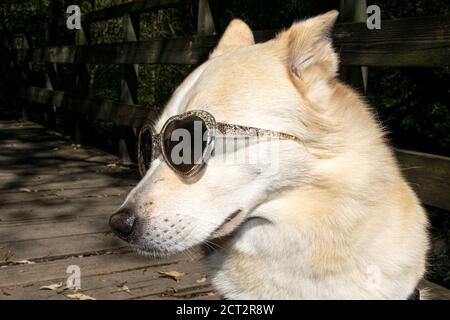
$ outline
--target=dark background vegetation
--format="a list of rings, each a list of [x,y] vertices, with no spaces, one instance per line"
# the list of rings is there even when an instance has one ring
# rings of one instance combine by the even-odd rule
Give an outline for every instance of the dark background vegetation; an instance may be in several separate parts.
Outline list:
[[[397,147],[450,156],[450,114],[449,110],[450,92],[449,82],[450,77],[448,68],[369,68],[369,75],[367,96],[383,126],[387,129],[392,144]],[[216,28],[219,33],[223,31],[230,20],[237,17],[244,19],[254,30],[263,29],[280,29],[288,26],[294,21],[321,13],[333,8],[339,9],[339,1],[291,0],[229,0],[222,1]],[[194,67],[188,66],[175,66],[139,65],[139,74],[138,103],[150,106],[159,110],[163,107],[173,90],[190,71]],[[183,7],[142,14],[141,19],[141,40],[157,37],[169,38],[186,35],[195,35],[196,28],[197,5],[187,5]],[[432,222],[434,248],[431,253],[429,278],[450,288],[450,226],[449,213],[435,208],[427,208]],[[57,0],[27,0],[21,1],[3,0],[0,4],[0,27],[7,29],[51,19]],[[450,15],[450,2],[446,0],[381,0],[366,2],[381,6],[382,19],[397,19],[409,17],[444,15]],[[101,99],[119,100],[119,67],[114,65],[89,66],[91,77],[91,93]],[[92,43],[121,42],[121,18],[105,22],[94,23],[92,27]],[[111,126],[104,123],[94,123],[97,132],[95,142],[106,148],[111,148]],[[62,90],[70,90],[73,84],[70,67],[62,67],[61,72],[63,76]],[[98,9],[125,2],[125,0],[96,0],[94,9]],[[73,44],[73,37],[60,35],[57,40],[58,44]],[[39,76],[43,66],[36,63],[32,68],[36,74],[36,82],[42,81]],[[92,10],[93,6],[86,2],[82,4],[82,12]],[[63,11],[71,1],[62,4]],[[39,36],[35,35],[35,42],[39,43]],[[16,46],[20,47],[20,41],[16,40]],[[66,16],[61,10],[60,17]]]

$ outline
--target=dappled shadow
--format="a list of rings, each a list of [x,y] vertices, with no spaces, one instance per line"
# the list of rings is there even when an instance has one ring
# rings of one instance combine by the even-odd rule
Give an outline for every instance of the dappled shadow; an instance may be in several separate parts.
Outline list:
[[[15,257],[33,259],[37,257],[58,254],[67,247],[67,254],[77,253],[92,250],[122,247],[126,244],[110,234],[108,224],[109,216],[118,208],[128,192],[140,179],[135,166],[124,166],[119,163],[116,157],[93,147],[77,145],[58,133],[49,131],[39,125],[29,122],[19,122],[11,112],[0,109],[0,264],[5,263],[3,259],[5,250],[12,250]]]

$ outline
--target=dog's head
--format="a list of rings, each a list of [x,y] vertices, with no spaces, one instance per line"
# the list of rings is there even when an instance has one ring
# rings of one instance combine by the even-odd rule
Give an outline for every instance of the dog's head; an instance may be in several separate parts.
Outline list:
[[[246,24],[239,20],[232,21],[208,60],[191,73],[174,93],[154,127],[155,131],[159,132],[169,117],[191,110],[205,110],[212,114],[218,121],[279,131],[300,137],[305,143],[285,140],[255,143],[242,148],[226,151],[227,157],[215,155],[194,179],[188,179],[176,174],[161,157],[153,161],[145,176],[131,192],[117,213],[112,216],[110,224],[119,235],[141,251],[157,255],[170,254],[187,249],[213,238],[229,234],[249,218],[258,217],[272,221],[276,213],[257,209],[264,203],[276,199],[278,195],[288,189],[307,183],[310,179],[310,166],[319,149],[326,149],[328,131],[333,129],[322,110],[331,92],[328,83],[336,77],[338,61],[329,37],[330,30],[336,20],[337,12],[333,11],[323,15],[299,22],[267,43],[255,44],[252,32]],[[237,154],[243,153],[250,154],[271,155],[271,157],[252,161],[244,161]],[[242,161],[229,161],[234,156]]]

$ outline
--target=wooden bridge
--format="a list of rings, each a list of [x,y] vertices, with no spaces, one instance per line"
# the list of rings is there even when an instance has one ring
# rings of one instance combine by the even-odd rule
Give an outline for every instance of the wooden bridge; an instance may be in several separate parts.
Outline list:
[[[37,299],[103,299],[216,298],[198,254],[176,256],[165,260],[154,260],[134,254],[128,246],[110,233],[107,223],[110,215],[121,203],[127,193],[140,179],[135,164],[135,132],[154,109],[137,103],[138,64],[176,64],[195,65],[204,60],[217,41],[214,22],[220,9],[219,1],[140,0],[88,13],[82,16],[82,29],[71,32],[64,30],[75,39],[73,44],[57,44],[57,34],[66,28],[64,19],[55,19],[44,24],[27,26],[16,30],[1,31],[0,72],[7,86],[8,102],[0,114],[0,299],[32,298]],[[356,22],[362,15],[352,6],[344,6],[340,16],[349,23],[338,23],[333,35],[335,44],[346,69],[375,66],[399,67],[406,66],[425,67],[448,66],[450,61],[450,19],[446,17],[429,17],[383,21],[381,30],[368,31],[364,23]],[[397,150],[397,155],[407,177],[425,204],[450,211],[450,158],[406,150]],[[144,12],[198,3],[198,34],[192,37],[139,41],[139,18]],[[120,102],[95,99],[90,91],[88,65],[115,64],[121,67],[121,83]],[[81,143],[90,139],[87,123],[95,120],[113,123],[118,153],[113,155]],[[91,44],[90,24],[122,16],[123,26],[123,42],[111,44]],[[56,108],[69,117],[73,126],[70,137],[48,129],[54,126]],[[29,110],[41,110],[48,121],[46,127],[25,120],[17,121],[12,111],[20,107],[25,117]],[[79,266],[81,271],[81,291],[66,288],[68,266]],[[59,65],[71,65],[77,85],[69,91],[60,81]],[[30,76],[33,62],[45,63],[45,83],[34,83]],[[450,293],[444,288],[425,281],[422,285],[432,288],[435,298],[450,299]],[[256,41],[263,41],[272,37],[277,30],[255,31]],[[348,79],[362,86],[367,80],[362,72],[358,77]],[[14,45],[20,39],[20,48]],[[43,39],[44,43],[37,43],[37,39]]]

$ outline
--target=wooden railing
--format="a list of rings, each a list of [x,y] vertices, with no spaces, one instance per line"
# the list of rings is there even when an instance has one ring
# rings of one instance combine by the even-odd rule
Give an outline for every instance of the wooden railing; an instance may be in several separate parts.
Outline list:
[[[101,120],[114,123],[121,128],[119,136],[119,153],[123,159],[127,157],[127,143],[124,131],[140,127],[144,119],[154,112],[152,108],[136,104],[137,100],[138,64],[179,64],[194,65],[202,62],[217,42],[218,38],[214,33],[214,19],[210,7],[213,1],[199,0],[198,32],[196,36],[173,39],[155,39],[139,42],[139,18],[140,14],[154,10],[191,4],[196,1],[160,0],[140,0],[84,14],[82,18],[82,29],[77,32],[76,43],[72,45],[52,45],[51,41],[54,28],[65,28],[65,20],[61,19],[56,22],[29,26],[8,32],[5,36],[22,35],[24,45],[23,49],[9,49],[2,54],[10,80],[15,83],[13,91],[14,95],[26,101],[52,106],[83,115],[88,120]],[[334,43],[344,66],[430,67],[450,66],[450,17],[425,17],[402,19],[382,22],[382,29],[369,31],[364,23],[342,23],[337,25],[333,34]],[[397,155],[406,176],[418,193],[424,203],[450,211],[450,158],[411,151],[397,150]],[[122,67],[120,102],[107,101],[93,98],[89,93],[86,64],[116,64]],[[90,44],[90,23],[123,17],[123,42],[112,44]],[[58,81],[55,69],[55,64],[69,64],[77,66],[78,86],[76,92],[56,90]],[[46,63],[46,87],[30,86],[27,77],[31,62]],[[29,35],[38,32],[45,32],[46,45],[33,48]],[[275,34],[276,30],[255,31],[255,39],[260,42],[270,39]],[[23,75],[18,79],[17,74]],[[81,135],[81,128],[77,135]]]

